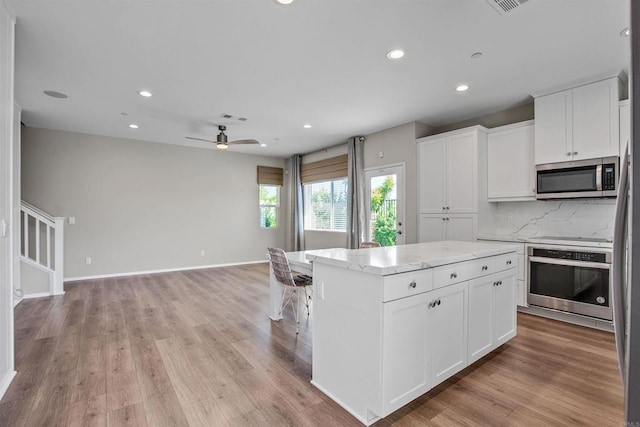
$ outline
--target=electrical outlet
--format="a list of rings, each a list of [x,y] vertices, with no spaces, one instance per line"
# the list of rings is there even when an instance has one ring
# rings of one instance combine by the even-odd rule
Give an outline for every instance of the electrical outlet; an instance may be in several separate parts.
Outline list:
[[[317,296],[319,300],[323,300],[324,298],[324,282],[320,282],[318,288]]]
[[[512,212],[508,212],[507,214],[507,218],[508,220],[512,220],[514,216],[514,213]]]
[[[92,258],[90,257],[86,257],[85,260],[85,264],[87,265],[91,265],[92,263]]]
[[[383,158],[384,156],[384,154],[381,150],[378,154],[379,158]]]
[[[76,221],[75,217],[72,216],[68,218],[68,221],[69,225],[73,225],[77,222]]]
[[[204,249],[200,251],[200,254],[203,258],[205,255],[205,251]]]

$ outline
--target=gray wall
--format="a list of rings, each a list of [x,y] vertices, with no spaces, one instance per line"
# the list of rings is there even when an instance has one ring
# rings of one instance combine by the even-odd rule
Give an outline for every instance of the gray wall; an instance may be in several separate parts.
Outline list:
[[[264,260],[267,246],[285,247],[287,224],[287,188],[282,189],[280,228],[267,230],[259,228],[258,187],[256,180],[256,165],[286,167],[284,159],[247,155],[210,149],[191,148],[157,143],[33,128],[23,128],[22,143],[22,194],[24,200],[55,216],[76,217],[76,224],[65,226],[65,278],[155,270]],[[92,265],[85,265],[85,257],[92,257]]]
[[[476,125],[481,125],[490,128],[497,127],[505,125],[534,119],[534,109],[533,98],[526,104],[503,110],[458,122],[433,129],[433,134],[437,134]]]

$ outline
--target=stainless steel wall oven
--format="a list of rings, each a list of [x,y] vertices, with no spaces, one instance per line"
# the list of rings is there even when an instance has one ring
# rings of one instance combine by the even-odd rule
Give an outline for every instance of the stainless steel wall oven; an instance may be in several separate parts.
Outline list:
[[[589,316],[606,320],[612,320],[612,310],[610,294],[611,266],[611,252],[605,249],[585,248],[568,248],[548,246],[528,246],[529,280],[528,304]]]

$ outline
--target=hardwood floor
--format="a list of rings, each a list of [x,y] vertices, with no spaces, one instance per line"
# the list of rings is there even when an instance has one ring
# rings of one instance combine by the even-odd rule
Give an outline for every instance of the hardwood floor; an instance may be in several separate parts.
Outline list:
[[[311,373],[311,320],[303,319],[297,338],[292,315],[277,323],[268,319],[268,264],[251,265],[81,282],[67,285],[65,296],[22,301],[16,308],[16,377],[0,404],[0,425],[5,426],[245,426],[249,425],[348,426],[361,425],[350,415],[309,384]],[[517,338],[377,424],[405,426],[510,426],[623,425],[622,395],[613,335],[520,313]]]

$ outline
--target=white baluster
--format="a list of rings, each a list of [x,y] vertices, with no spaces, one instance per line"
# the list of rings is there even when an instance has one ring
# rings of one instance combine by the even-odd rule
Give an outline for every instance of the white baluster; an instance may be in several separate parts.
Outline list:
[[[35,226],[35,234],[36,240],[35,244],[36,252],[36,261],[39,265],[40,263],[40,255],[41,251],[40,240],[40,221],[37,217],[36,219]]]
[[[47,223],[46,230],[46,244],[47,250],[46,252],[47,268],[51,269],[51,228]]]

